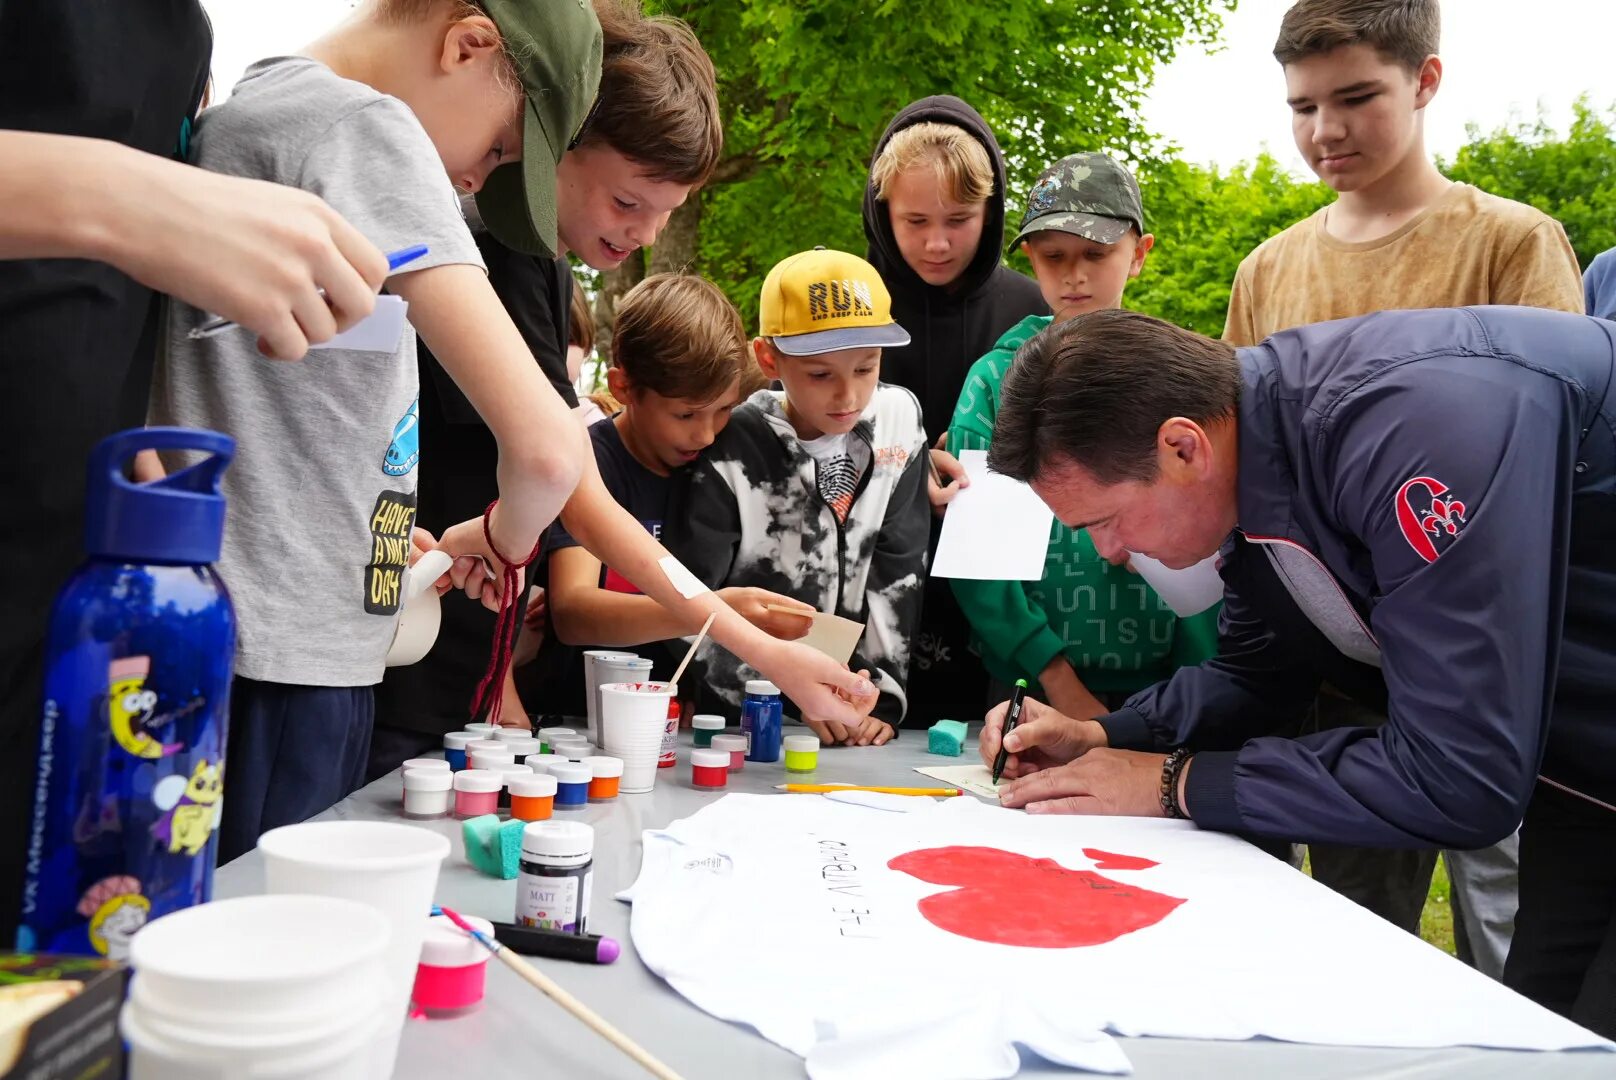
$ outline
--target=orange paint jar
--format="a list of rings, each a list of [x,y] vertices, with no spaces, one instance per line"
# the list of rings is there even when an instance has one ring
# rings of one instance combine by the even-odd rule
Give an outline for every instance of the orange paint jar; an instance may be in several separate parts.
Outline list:
[[[603,802],[613,800],[618,796],[620,781],[625,766],[621,759],[609,756],[590,756],[583,759],[583,764],[590,768],[591,778],[588,790],[588,798],[590,802]]]
[[[557,782],[555,777],[545,773],[528,776],[513,776],[509,782],[512,818],[527,821],[549,820],[553,813]]]

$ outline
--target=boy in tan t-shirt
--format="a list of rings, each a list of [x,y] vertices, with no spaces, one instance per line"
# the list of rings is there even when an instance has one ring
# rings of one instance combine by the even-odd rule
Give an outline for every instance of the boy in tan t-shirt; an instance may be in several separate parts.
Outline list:
[[[1505,304],[1583,311],[1579,266],[1561,225],[1535,209],[1446,179],[1425,152],[1423,114],[1441,83],[1438,0],[1300,0],[1284,16],[1274,53],[1283,66],[1296,146],[1319,177],[1339,194],[1336,201],[1263,243],[1242,261],[1234,281],[1224,338],[1241,347],[1290,327],[1389,309]],[[1459,957],[1495,978],[1501,976],[1516,913],[1516,841],[1513,837],[1496,847],[1477,852],[1446,852]],[[1390,920],[1416,933],[1436,856],[1434,851],[1387,851],[1312,845],[1313,876]],[[1317,704],[1318,727],[1380,726],[1385,716],[1325,689]]]

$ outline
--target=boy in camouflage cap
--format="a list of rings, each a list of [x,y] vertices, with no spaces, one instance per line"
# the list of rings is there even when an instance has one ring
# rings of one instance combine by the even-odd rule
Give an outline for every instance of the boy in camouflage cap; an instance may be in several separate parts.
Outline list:
[[[1087,535],[1055,522],[1041,582],[952,580],[953,591],[973,628],[976,645],[992,677],[1007,685],[1022,677],[1038,688],[1039,698],[1068,716],[1091,717],[1182,665],[1196,663],[1216,652],[1216,610],[1181,621],[1136,576],[1101,559]],[[948,432],[948,450],[957,455],[968,449],[987,450],[992,438],[1003,379],[1021,345],[1053,322],[1119,305],[1127,281],[1138,274],[1154,241],[1146,232],[1139,188],[1126,167],[1103,153],[1079,153],[1060,159],[1043,172],[1031,190],[1015,241],[1031,260],[1042,294],[1055,316],[1031,316],[1009,330],[969,372]]]

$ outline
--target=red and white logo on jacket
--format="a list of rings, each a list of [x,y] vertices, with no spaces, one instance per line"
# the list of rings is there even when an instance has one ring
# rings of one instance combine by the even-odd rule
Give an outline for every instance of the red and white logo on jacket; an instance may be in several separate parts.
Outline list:
[[[1404,536],[1417,554],[1427,563],[1433,562],[1460,533],[1465,523],[1466,505],[1458,499],[1449,497],[1450,489],[1443,482],[1428,476],[1414,476],[1399,487],[1394,500],[1398,523]]]

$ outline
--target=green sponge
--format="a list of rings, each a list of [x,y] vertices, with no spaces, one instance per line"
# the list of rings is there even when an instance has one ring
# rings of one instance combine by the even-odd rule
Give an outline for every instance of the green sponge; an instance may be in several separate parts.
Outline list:
[[[948,756],[961,756],[968,729],[964,722],[944,719],[938,722],[928,729],[928,751],[933,754]]]
[[[522,831],[527,823],[519,818],[501,823],[498,815],[485,815],[466,820],[463,824],[463,837],[467,861],[481,873],[506,880],[513,880],[518,876],[521,852]]]

